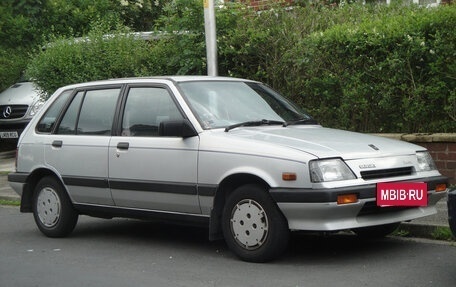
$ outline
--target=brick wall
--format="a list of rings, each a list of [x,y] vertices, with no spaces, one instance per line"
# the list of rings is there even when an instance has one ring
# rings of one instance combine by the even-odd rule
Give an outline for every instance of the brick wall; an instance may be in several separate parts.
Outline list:
[[[386,137],[393,138],[413,143],[424,147],[429,150],[440,172],[444,175],[450,178],[450,185],[456,185],[456,133],[449,133],[447,134],[377,134]]]

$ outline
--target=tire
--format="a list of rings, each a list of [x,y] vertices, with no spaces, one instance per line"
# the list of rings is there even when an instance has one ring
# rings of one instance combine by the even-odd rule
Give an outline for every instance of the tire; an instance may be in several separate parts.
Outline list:
[[[73,207],[71,202],[63,187],[59,181],[52,177],[46,177],[41,179],[35,188],[33,202],[33,213],[36,224],[42,233],[49,237],[64,237],[70,234],[75,227],[78,219],[78,214]]]
[[[372,239],[381,238],[385,237],[393,232],[399,227],[400,223],[401,222],[396,222],[398,223],[393,223],[389,224],[374,226],[353,229],[351,230],[359,236],[359,237],[367,239]]]
[[[281,255],[285,250],[287,246],[289,238],[289,232],[287,221],[270,196],[262,187],[252,184],[248,184],[240,187],[233,191],[228,198],[223,210],[222,221],[222,228],[224,237],[227,244],[231,251],[244,261],[253,262],[264,262],[272,260]]]

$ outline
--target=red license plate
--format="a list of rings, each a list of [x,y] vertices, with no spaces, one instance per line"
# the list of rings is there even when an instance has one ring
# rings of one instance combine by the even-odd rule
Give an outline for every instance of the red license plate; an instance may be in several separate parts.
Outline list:
[[[377,183],[377,206],[427,206],[428,201],[427,194],[427,184],[421,182],[417,183],[403,182],[398,183]]]

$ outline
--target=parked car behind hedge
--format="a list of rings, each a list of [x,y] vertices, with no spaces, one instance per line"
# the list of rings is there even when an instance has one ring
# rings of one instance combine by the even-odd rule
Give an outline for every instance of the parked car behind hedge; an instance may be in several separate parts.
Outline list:
[[[40,109],[44,103],[40,96],[38,89],[32,81],[24,80],[13,85],[1,93],[0,94],[0,142],[7,141],[17,141],[23,130],[33,117]]]

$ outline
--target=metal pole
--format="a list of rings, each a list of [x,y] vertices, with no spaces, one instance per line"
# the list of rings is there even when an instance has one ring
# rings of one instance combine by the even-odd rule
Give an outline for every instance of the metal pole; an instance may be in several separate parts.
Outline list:
[[[218,74],[217,52],[216,31],[215,11],[214,4],[214,0],[203,0],[204,9],[205,29],[206,48],[207,66],[207,74],[210,76],[217,76]]]

